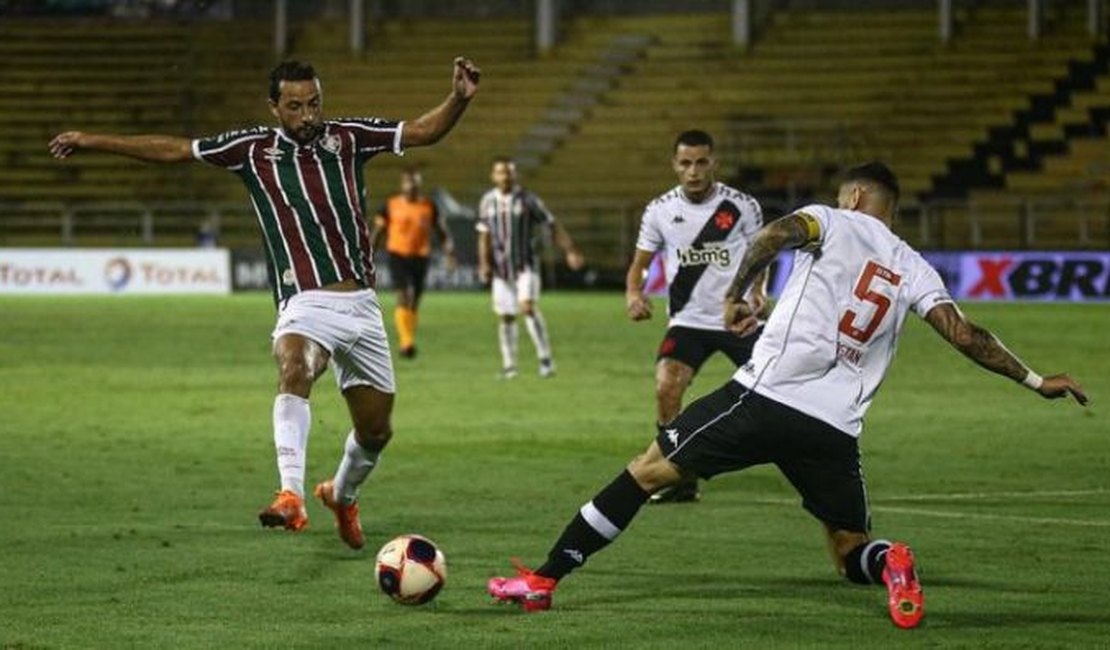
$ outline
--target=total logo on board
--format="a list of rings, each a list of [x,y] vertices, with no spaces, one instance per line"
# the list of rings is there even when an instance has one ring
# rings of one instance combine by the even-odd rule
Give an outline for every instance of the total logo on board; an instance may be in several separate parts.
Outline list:
[[[42,265],[28,265],[13,263],[0,263],[0,286],[21,286],[78,287],[84,284],[78,273],[76,268],[69,266]]]

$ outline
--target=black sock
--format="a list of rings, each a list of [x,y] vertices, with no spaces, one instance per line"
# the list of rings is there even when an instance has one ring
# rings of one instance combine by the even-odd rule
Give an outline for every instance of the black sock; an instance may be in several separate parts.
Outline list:
[[[886,556],[892,544],[886,540],[873,540],[873,541],[861,544],[851,550],[845,558],[846,577],[851,581],[858,584],[883,584],[882,574],[886,566]]]
[[[627,469],[595,496],[593,500],[584,505],[568,525],[549,553],[547,562],[535,572],[540,575],[558,580],[585,563],[588,557],[605,547],[617,537],[628,525],[649,496],[638,484]]]

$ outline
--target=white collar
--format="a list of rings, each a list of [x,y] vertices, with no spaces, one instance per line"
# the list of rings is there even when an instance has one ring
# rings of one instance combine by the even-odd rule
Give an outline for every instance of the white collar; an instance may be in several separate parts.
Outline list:
[[[721,184],[719,181],[715,181],[712,186],[710,191],[700,202],[695,202],[690,199],[681,184],[677,188],[680,196],[685,203],[692,205],[704,205],[717,196]]]

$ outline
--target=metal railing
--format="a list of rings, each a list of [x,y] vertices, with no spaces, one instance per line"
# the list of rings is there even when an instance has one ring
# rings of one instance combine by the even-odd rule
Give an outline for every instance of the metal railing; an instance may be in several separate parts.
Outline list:
[[[203,235],[214,233],[222,245],[258,245],[258,231],[255,217],[248,203],[200,202],[130,202],[28,202],[0,203],[0,246],[169,246],[194,245]],[[894,231],[919,249],[1110,249],[1110,198],[1051,196],[979,201],[936,201],[903,206]],[[589,251],[598,266],[624,265],[634,249],[643,203],[618,200],[577,200],[552,203],[552,207],[582,249]],[[781,214],[799,206],[783,202],[763,201],[765,214]],[[467,230],[471,219],[456,216],[453,229]]]
[[[128,201],[124,202],[20,202],[0,203],[0,244],[5,246],[34,244],[70,247],[96,242],[113,241],[121,245],[179,245],[206,231],[236,237],[247,233],[256,234],[255,218],[249,206],[241,203],[202,202],[190,201],[158,202]]]
[[[1086,197],[1050,196],[1033,198],[1016,197],[989,201],[965,201],[939,200],[902,208],[896,230],[919,249],[955,249],[1010,248],[1018,250],[1043,249],[1110,249],[1110,200]]]

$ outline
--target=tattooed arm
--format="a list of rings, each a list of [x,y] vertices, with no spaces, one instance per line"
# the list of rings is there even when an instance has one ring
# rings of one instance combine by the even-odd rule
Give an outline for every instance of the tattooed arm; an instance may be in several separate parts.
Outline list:
[[[749,289],[765,276],[765,271],[781,250],[798,248],[819,238],[821,232],[815,218],[803,213],[795,213],[776,220],[763,227],[755,236],[747,249],[725,299],[725,327],[731,331],[741,335],[751,334],[758,326],[757,315],[762,305],[750,305],[745,298]]]
[[[967,320],[952,303],[943,303],[931,309],[925,317],[926,321],[955,348],[982,367],[995,373],[1002,375],[1027,386],[1046,398],[1058,398],[1072,395],[1080,405],[1086,404],[1088,398],[1078,384],[1067,373],[1041,378],[1030,370],[989,331]]]

